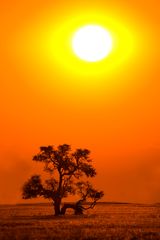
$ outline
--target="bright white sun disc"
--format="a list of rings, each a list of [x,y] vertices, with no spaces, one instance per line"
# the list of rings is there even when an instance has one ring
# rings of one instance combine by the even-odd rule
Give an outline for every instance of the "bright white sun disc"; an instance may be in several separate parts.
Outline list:
[[[72,41],[72,45],[74,53],[81,59],[90,62],[94,62],[99,61],[103,59],[111,52],[112,48],[112,39],[108,31],[101,27],[96,25],[88,25],[79,29],[74,35]]]

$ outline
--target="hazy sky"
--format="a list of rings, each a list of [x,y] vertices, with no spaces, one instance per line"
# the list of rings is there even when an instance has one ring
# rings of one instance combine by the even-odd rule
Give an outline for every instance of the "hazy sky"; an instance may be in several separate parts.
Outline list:
[[[104,190],[106,194],[104,200],[113,201],[148,202],[160,202],[160,110],[159,54],[159,1],[148,1],[140,0],[128,1],[122,0],[104,1],[100,0],[84,1],[49,1],[36,1],[32,0],[16,1],[6,0],[1,3],[0,12],[0,29],[1,33],[0,44],[0,101],[1,105],[0,118],[1,135],[0,144],[0,203],[13,203],[21,201],[20,189],[23,183],[32,173],[36,173],[37,165],[32,162],[32,156],[37,153],[39,146],[44,145],[56,145],[66,143],[70,144],[75,148],[90,148],[98,174],[95,182],[96,186]],[[103,23],[103,24],[110,29],[116,40],[114,52],[106,61],[94,65],[82,63],[64,48],[65,37],[75,29],[86,23]]]

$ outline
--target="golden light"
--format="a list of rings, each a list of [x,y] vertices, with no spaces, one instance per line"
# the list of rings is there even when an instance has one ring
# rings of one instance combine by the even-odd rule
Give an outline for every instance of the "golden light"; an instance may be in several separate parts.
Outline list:
[[[48,63],[47,66],[51,69],[56,66],[58,74],[65,75],[66,83],[67,85],[68,83],[66,76],[69,76],[71,85],[78,86],[81,84],[89,85],[91,84],[97,86],[97,78],[99,83],[102,82],[105,76],[109,79],[109,75],[115,74],[122,66],[125,63],[137,52],[135,43],[136,39],[136,36],[132,30],[127,24],[113,16],[106,15],[101,12],[91,10],[75,15],[75,13],[64,19],[61,19],[54,28],[52,24],[44,35],[47,42],[43,45],[47,54]],[[98,47],[101,51],[100,55],[97,49],[94,56],[87,51],[85,51],[88,46],[92,45],[91,49],[94,48],[92,44],[95,40],[95,38],[98,38],[98,42],[103,42],[102,50],[99,43]],[[94,36],[89,38],[88,43],[86,39],[88,35],[86,27],[88,26],[93,26],[92,31],[90,30]],[[95,37],[95,27],[99,29],[98,33]],[[75,77],[81,80],[74,82]],[[102,34],[107,41],[101,39]],[[80,43],[83,38],[84,42],[84,45]],[[107,80],[109,85],[109,81]]]
[[[72,44],[73,49],[76,55],[81,59],[90,62],[94,62],[102,60],[104,58],[111,52],[112,48],[112,39],[108,31],[107,31],[103,28],[101,26],[95,25],[88,25],[81,28],[74,34]]]
[[[108,88],[113,85],[118,87],[123,84],[122,81],[115,80],[116,82],[110,80],[110,75],[112,78],[120,71],[122,71],[122,67],[125,63],[125,67],[129,66],[129,61],[133,59],[137,52],[137,35],[134,28],[122,20],[118,15],[114,16],[111,16],[105,12],[91,9],[92,10],[68,12],[62,17],[58,16],[54,22],[53,19],[53,12],[45,14],[40,18],[37,17],[37,21],[29,23],[27,21],[26,25],[13,41],[12,51],[14,56],[18,56],[16,61],[22,69],[25,68],[29,74],[34,74],[36,79],[42,79],[42,85],[45,78],[50,89],[52,87],[54,78],[54,84],[62,84],[68,87],[78,89],[85,88],[93,86],[96,90],[98,85],[101,87],[103,83],[108,84]],[[61,82],[57,80],[55,79],[61,79]],[[78,78],[78,82],[74,80]],[[41,82],[38,80],[38,84]]]

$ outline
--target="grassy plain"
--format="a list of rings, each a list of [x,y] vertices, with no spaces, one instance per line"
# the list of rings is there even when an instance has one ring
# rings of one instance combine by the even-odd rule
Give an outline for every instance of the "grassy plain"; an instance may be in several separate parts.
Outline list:
[[[49,204],[38,204],[30,205],[32,204],[18,205],[0,205],[0,240],[58,240],[62,239],[67,240],[100,240],[104,239],[113,240],[152,240],[150,239],[160,240],[160,205],[125,204],[104,204],[99,204],[92,210],[87,210],[83,216],[74,216],[72,212],[69,210],[65,216],[57,217],[53,217],[53,207]]]

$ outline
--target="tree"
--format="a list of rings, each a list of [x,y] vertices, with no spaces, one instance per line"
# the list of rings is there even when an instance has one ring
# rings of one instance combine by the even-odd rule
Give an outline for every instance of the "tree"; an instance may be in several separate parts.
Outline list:
[[[75,214],[83,214],[83,210],[85,210],[89,208],[93,208],[98,200],[104,196],[103,191],[98,191],[93,188],[92,184],[85,179],[96,177],[96,170],[92,165],[92,161],[90,158],[90,151],[87,149],[78,149],[72,152],[70,145],[64,144],[57,147],[52,146],[40,147],[40,152],[33,157],[33,161],[44,162],[44,171],[49,174],[49,178],[43,180],[40,175],[35,175],[30,178],[23,186],[22,193],[23,199],[29,199],[39,197],[41,196],[47,199],[52,200],[54,207],[55,216],[65,214],[66,208],[71,208],[75,210]],[[80,199],[74,204],[65,204],[61,208],[62,199],[75,194],[79,195]],[[84,209],[83,204],[89,199],[93,200],[88,207]]]

